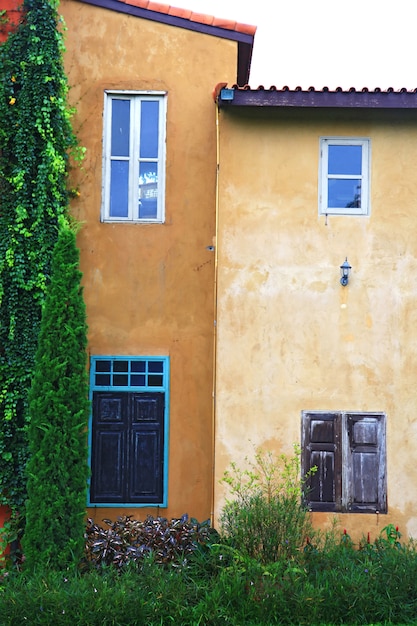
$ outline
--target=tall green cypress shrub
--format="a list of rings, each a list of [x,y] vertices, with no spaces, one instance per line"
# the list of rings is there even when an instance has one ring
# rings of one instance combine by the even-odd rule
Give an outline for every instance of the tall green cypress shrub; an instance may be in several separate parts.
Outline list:
[[[59,216],[66,214],[68,205],[67,178],[69,151],[75,149],[76,141],[70,122],[71,113],[67,105],[68,86],[62,63],[63,41],[56,0],[23,0],[21,24],[0,47],[0,504],[7,504],[15,511],[22,511],[26,497],[26,480],[25,469],[27,458],[28,391],[31,384],[43,302],[46,288],[49,282],[52,251],[57,240]]]
[[[32,387],[29,396],[30,407],[29,446],[30,458],[27,468],[28,474],[26,516],[26,529],[23,541],[23,548],[28,569],[47,566],[59,569],[78,563],[83,551],[87,479],[87,429],[89,410],[86,361],[87,333],[85,307],[80,281],[81,273],[78,268],[79,257],[75,233],[67,224],[63,222],[53,254],[51,282],[48,289],[43,312]]]

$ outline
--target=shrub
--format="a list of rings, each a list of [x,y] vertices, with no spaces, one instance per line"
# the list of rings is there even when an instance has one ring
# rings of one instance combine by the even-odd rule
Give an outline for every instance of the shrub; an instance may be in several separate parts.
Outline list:
[[[97,569],[112,565],[119,569],[124,568],[129,564],[141,562],[147,556],[151,555],[155,563],[162,564],[185,565],[188,559],[196,550],[210,543],[216,537],[216,533],[210,526],[209,520],[199,523],[193,518],[189,519],[187,514],[169,521],[165,518],[148,516],[144,521],[136,520],[129,516],[120,517],[114,522],[107,520],[103,520],[108,527],[104,528],[89,519],[85,536],[86,540],[85,563]]]
[[[87,493],[88,453],[86,432],[89,413],[89,403],[88,399],[86,315],[81,285],[81,273],[78,268],[79,252],[76,246],[76,234],[63,218],[52,260],[52,275],[44,306],[32,387],[29,395],[31,420],[29,430],[28,494],[26,526],[23,544],[27,567],[33,569],[40,566],[59,568],[78,565],[84,550],[85,506]]]
[[[234,500],[228,500],[220,515],[220,528],[225,541],[249,556],[257,559],[263,564],[294,556],[304,544],[307,537],[313,533],[308,510],[303,506],[301,498],[304,481],[300,476],[300,448],[294,445],[294,454],[290,457],[283,455],[278,456],[261,450],[256,452],[254,462],[250,462],[249,469],[241,470],[233,463],[230,471],[226,471],[222,481],[230,487]]]

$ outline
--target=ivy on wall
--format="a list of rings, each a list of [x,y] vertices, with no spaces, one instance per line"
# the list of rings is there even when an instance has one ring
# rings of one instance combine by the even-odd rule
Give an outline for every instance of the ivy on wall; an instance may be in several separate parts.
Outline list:
[[[76,151],[76,141],[70,121],[71,113],[67,105],[68,86],[62,60],[64,47],[62,29],[56,0],[23,0],[22,19],[17,28],[0,47],[0,504],[8,504],[14,511],[23,507],[26,497],[26,481],[25,468],[28,456],[28,394],[32,380],[43,304],[47,286],[50,280],[52,252],[58,237],[59,217],[67,214],[68,201],[67,182],[70,153]]]

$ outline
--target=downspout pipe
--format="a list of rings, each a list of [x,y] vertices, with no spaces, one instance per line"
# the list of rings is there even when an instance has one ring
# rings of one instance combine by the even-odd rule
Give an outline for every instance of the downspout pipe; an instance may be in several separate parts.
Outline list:
[[[215,470],[216,456],[216,389],[217,363],[217,325],[218,303],[218,238],[219,216],[219,184],[220,150],[219,107],[215,98],[215,116],[216,138],[216,179],[215,186],[215,231],[213,244],[214,246],[214,290],[213,292],[214,304],[213,308],[214,312],[213,327],[213,363],[212,396],[212,428],[211,426],[212,448],[211,456],[212,464],[211,506],[211,512],[210,516],[211,526],[214,527],[215,517],[215,486],[216,474]]]

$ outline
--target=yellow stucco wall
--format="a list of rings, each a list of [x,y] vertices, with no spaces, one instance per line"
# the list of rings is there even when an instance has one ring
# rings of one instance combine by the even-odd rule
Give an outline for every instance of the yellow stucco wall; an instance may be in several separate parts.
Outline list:
[[[91,6],[72,0],[61,0],[60,9],[67,26],[65,64],[71,86],[70,99],[78,110],[73,123],[80,143],[87,150],[82,170],[73,172],[72,184],[78,184],[82,195],[72,203],[73,214],[84,224],[78,238],[89,329],[89,352],[93,355],[167,355],[171,359],[168,509],[89,509],[88,513],[99,523],[103,517],[116,518],[118,514],[179,516],[186,512],[200,519],[206,519],[211,512],[212,470],[212,387],[214,254],[205,248],[212,245],[215,228],[215,174],[216,156],[215,111],[211,95],[214,85],[220,80],[235,82],[238,45],[234,42]],[[105,89],[160,90],[168,93],[167,111],[166,220],[164,224],[112,224],[100,222],[102,174],[103,94]]]
[[[355,535],[376,534],[388,523],[398,524],[403,533],[417,536],[417,363],[416,340],[417,307],[417,113],[308,112],[259,110],[251,112],[220,110],[220,154],[218,259],[216,469],[216,511],[218,515],[226,494],[219,481],[231,460],[243,465],[246,454],[253,457],[253,445],[291,454],[293,443],[300,442],[301,410],[379,411],[387,413],[387,453],[388,515],[340,514],[340,524]],[[319,140],[320,136],[363,137],[371,139],[371,216],[318,216]],[[341,287],[339,267],[347,256],[353,270],[348,287]],[[326,514],[314,514],[315,523],[328,524],[333,516]]]

